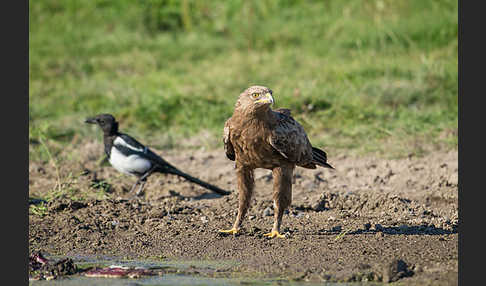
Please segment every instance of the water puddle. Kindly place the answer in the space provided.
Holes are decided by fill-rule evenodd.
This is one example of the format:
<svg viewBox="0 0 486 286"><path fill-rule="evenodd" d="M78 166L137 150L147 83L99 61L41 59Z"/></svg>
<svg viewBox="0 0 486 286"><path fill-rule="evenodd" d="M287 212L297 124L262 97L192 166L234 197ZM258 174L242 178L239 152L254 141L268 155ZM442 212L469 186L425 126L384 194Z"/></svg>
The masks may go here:
<svg viewBox="0 0 486 286"><path fill-rule="evenodd" d="M298 281L290 281L285 279L271 278L262 279L258 278L238 277L230 271L230 268L239 265L235 262L231 261L175 261L165 260L161 261L153 260L129 260L103 256L103 257L98 256L94 257L77 255L79 256L70 256L78 269L87 270L96 268L105 269L108 267L122 269L142 269L152 273L152 275L146 276L143 275L137 278L130 278L126 277L122 278L86 277L84 271L71 275L61 277L51 280L33 280L29 281L29 285L35 286L50 285L76 286L87 285L127 286L144 285L174 285L178 286L189 285L206 285L210 286L225 285L277 285L302 286L325 285L331 286L338 285L342 286L347 285L362 285L359 283L317 283ZM58 260L65 257L49 257L49 260ZM367 283L366 286L379 285L379 284Z"/></svg>
<svg viewBox="0 0 486 286"><path fill-rule="evenodd" d="M272 280L264 281L247 279L225 278L211 278L170 274L162 276L150 277L133 279L127 278L92 278L80 276L75 276L48 281L31 281L29 285L60 285L73 286L90 285L99 286L97 285L122 286L149 285L176 285L180 286L187 285L192 285L199 286L206 285L210 286L237 285L241 286L242 285L289 285L302 286L306 285L310 286L317 285L323 285L323 283L295 282ZM350 285L348 284L328 283L327 285Z"/></svg>

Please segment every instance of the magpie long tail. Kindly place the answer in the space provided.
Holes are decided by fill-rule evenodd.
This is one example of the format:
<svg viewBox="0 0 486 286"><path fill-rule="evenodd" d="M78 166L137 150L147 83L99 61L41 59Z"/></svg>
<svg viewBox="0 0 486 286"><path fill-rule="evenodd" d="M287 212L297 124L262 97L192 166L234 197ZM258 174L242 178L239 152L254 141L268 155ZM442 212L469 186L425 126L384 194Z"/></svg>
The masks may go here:
<svg viewBox="0 0 486 286"><path fill-rule="evenodd" d="M323 150L313 147L312 146L313 152L313 163L315 163L315 164L323 167L328 168L334 169L334 167L327 162L327 155Z"/></svg>
<svg viewBox="0 0 486 286"><path fill-rule="evenodd" d="M191 182L199 185L203 187L221 195L228 195L231 193L218 187L210 184L183 172L174 167L170 165L170 167L169 168L165 168L164 167L163 172L180 176Z"/></svg>

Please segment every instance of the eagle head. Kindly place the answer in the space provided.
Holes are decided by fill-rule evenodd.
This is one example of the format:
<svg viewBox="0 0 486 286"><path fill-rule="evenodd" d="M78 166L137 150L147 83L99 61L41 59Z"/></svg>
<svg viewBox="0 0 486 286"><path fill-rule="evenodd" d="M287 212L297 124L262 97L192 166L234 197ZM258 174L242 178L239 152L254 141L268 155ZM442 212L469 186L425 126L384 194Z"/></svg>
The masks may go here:
<svg viewBox="0 0 486 286"><path fill-rule="evenodd" d="M273 104L274 100L272 96L273 92L268 87L255 85L248 88L241 93L238 99L236 104L235 109L242 109L248 111L254 111L265 110L269 108L271 104Z"/></svg>

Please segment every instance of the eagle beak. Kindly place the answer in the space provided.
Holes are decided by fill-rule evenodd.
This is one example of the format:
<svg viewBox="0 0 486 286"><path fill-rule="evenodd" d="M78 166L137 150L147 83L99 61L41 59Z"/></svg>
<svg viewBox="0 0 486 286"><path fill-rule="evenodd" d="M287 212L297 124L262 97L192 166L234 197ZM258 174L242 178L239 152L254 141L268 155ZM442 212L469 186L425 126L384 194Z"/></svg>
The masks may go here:
<svg viewBox="0 0 486 286"><path fill-rule="evenodd" d="M275 101L274 100L271 94L270 93L266 93L262 98L256 101L258 103L267 104L271 104Z"/></svg>

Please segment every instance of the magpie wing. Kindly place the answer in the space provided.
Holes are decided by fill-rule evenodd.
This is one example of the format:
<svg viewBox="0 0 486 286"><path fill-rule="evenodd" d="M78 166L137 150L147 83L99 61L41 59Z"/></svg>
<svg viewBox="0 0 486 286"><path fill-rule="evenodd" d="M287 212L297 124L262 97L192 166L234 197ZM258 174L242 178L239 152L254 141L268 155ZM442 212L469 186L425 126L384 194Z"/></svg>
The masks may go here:
<svg viewBox="0 0 486 286"><path fill-rule="evenodd" d="M121 134L116 140L115 138L114 144L121 152L127 155L135 154L146 159L147 159L161 167L172 169L177 169L147 147L139 142L134 138L126 134Z"/></svg>

